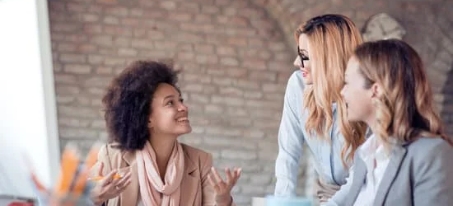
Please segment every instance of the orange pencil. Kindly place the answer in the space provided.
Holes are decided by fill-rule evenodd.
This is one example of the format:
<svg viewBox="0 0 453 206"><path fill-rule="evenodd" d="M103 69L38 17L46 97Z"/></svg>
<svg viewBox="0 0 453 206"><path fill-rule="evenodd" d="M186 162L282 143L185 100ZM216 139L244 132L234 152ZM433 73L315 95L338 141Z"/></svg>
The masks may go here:
<svg viewBox="0 0 453 206"><path fill-rule="evenodd" d="M74 195L77 197L83 193L87 184L90 168L96 163L97 159L97 155L99 151L99 147L96 143L91 149L88 154L86 158L84 166L82 171L78 177L77 178L73 191Z"/></svg>
<svg viewBox="0 0 453 206"><path fill-rule="evenodd" d="M102 176L96 176L89 179L89 180L97 182L98 181L102 180L104 177ZM113 178L114 180L122 178L122 175L121 175L117 173L113 176Z"/></svg>
<svg viewBox="0 0 453 206"><path fill-rule="evenodd" d="M68 144L63 152L61 162L61 168L60 175L54 189L54 194L61 197L67 194L68 193L73 179L77 171L77 168L79 164L79 158L77 154L77 150L73 146L69 145Z"/></svg>

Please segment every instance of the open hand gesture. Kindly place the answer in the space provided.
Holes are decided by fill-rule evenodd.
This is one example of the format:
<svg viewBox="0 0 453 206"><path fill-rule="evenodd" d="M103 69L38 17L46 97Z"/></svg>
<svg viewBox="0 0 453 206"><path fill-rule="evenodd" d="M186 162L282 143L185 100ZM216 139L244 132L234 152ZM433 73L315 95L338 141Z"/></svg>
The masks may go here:
<svg viewBox="0 0 453 206"><path fill-rule="evenodd" d="M211 169L211 173L209 176L209 181L212 186L213 186L216 193L216 199L219 199L230 198L231 194L230 194L232 189L235 185L240 176L241 172L242 169L238 168L236 168L232 171L228 168L225 169L226 179L225 181L222 179L217 171L213 166Z"/></svg>

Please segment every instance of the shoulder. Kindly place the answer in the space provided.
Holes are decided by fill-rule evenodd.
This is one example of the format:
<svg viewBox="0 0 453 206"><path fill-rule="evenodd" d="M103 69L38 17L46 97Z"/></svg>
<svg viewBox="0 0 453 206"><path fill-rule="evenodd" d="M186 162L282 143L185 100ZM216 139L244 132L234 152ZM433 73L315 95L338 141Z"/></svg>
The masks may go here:
<svg viewBox="0 0 453 206"><path fill-rule="evenodd" d="M181 145L185 154L185 156L194 162L194 163L197 162L200 164L205 164L209 162L212 162L212 155L209 153L202 150L188 145L183 143L181 143Z"/></svg>
<svg viewBox="0 0 453 206"><path fill-rule="evenodd" d="M119 143L108 143L110 144L106 144L100 148L98 155L98 159L110 158L111 159L114 157L121 156L122 154L122 152L119 147Z"/></svg>
<svg viewBox="0 0 453 206"><path fill-rule="evenodd" d="M453 152L453 148L448 142L443 139L439 138L421 137L419 138L413 142L407 144L406 148L407 148L409 154L417 156L428 156L431 154L446 153ZM424 151L425 152L420 152L420 151Z"/></svg>
<svg viewBox="0 0 453 206"><path fill-rule="evenodd" d="M422 137L410 143L406 146L407 152L407 156L417 165L430 165L432 166L440 164L453 164L453 147L448 142L443 139L439 138L434 138Z"/></svg>
<svg viewBox="0 0 453 206"><path fill-rule="evenodd" d="M298 71L294 71L288 80L287 87L293 87L298 89L299 90L303 90L304 86L303 81L302 74L300 70L296 70Z"/></svg>

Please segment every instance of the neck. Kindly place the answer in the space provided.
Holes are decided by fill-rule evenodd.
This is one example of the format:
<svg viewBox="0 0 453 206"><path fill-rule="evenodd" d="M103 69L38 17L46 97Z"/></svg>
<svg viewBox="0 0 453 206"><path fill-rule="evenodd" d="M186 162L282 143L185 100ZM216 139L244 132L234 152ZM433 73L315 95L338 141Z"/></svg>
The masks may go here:
<svg viewBox="0 0 453 206"><path fill-rule="evenodd" d="M157 167L158 165L159 172L162 179L163 181L165 175L168 162L174 148L175 143L177 138L159 135L154 135L154 133L150 139L150 143L156 155Z"/></svg>
<svg viewBox="0 0 453 206"><path fill-rule="evenodd" d="M373 135L379 135L376 133L377 131L376 129L378 122L376 119L375 115L370 115L370 117L368 117L365 121L365 122ZM379 139L381 138L379 136L375 136Z"/></svg>

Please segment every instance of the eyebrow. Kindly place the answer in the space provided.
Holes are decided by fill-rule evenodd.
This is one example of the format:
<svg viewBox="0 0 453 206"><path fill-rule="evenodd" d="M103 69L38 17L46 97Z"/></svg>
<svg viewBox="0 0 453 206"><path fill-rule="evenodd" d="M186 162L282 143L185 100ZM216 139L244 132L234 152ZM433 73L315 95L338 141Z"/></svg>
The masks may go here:
<svg viewBox="0 0 453 206"><path fill-rule="evenodd" d="M305 55L308 55L308 51L304 49L300 49L300 52Z"/></svg>
<svg viewBox="0 0 453 206"><path fill-rule="evenodd" d="M163 98L165 99L162 100L168 100L166 99L174 98L174 95L169 95Z"/></svg>

